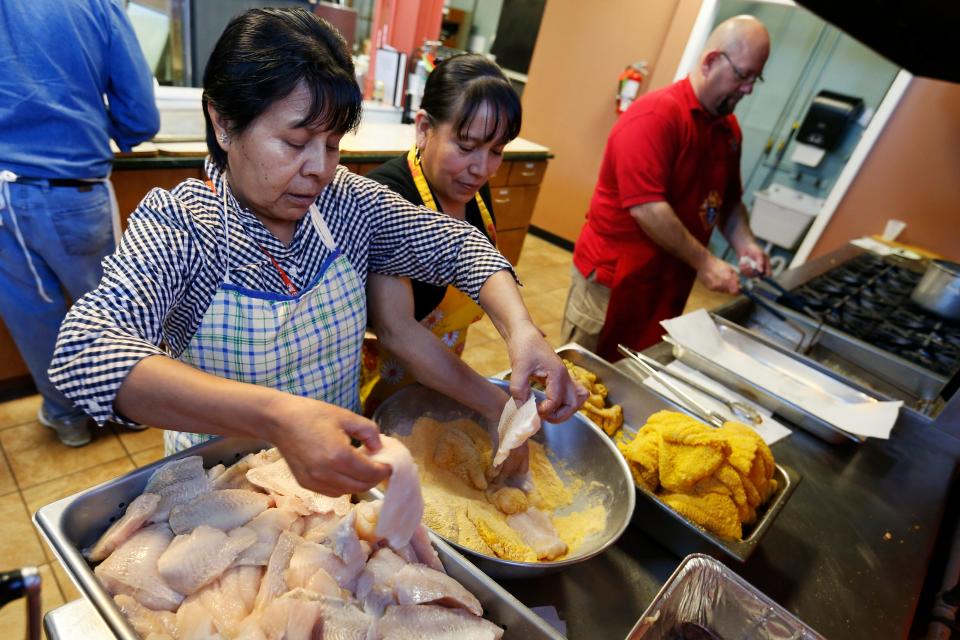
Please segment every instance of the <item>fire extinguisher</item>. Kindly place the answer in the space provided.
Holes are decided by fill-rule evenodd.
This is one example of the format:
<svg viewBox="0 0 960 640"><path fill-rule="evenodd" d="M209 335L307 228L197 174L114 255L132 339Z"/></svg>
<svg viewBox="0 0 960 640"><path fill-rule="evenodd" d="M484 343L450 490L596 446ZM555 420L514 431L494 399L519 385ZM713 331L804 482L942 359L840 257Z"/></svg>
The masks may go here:
<svg viewBox="0 0 960 640"><path fill-rule="evenodd" d="M637 61L628 66L620 75L618 79L618 94L616 98L616 111L618 115L626 111L629 106L640 94L640 89L648 72L647 61Z"/></svg>

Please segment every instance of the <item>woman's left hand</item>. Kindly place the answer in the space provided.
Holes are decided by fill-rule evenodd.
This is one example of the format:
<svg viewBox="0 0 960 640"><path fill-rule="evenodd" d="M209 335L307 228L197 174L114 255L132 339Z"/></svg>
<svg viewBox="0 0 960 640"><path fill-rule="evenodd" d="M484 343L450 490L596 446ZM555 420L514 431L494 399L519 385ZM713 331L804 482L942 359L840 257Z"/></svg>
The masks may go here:
<svg viewBox="0 0 960 640"><path fill-rule="evenodd" d="M531 322L527 327L512 333L508 341L508 348L512 370L510 388L511 395L519 402L525 402L531 392L530 378L544 384L546 399L539 404L538 411L542 419L556 424L569 418L581 406L588 396L588 392L571 378L564 364L544 338L542 333Z"/></svg>

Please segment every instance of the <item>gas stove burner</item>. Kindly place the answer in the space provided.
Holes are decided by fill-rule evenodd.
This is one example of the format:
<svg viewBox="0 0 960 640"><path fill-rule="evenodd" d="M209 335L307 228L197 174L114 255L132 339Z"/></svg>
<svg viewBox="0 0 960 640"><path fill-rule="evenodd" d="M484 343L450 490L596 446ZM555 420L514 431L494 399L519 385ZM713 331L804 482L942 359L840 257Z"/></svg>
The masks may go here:
<svg viewBox="0 0 960 640"><path fill-rule="evenodd" d="M860 285L864 283L866 271L867 270L861 271L853 269L847 269L836 272L833 276L838 280L849 285Z"/></svg>
<svg viewBox="0 0 960 640"><path fill-rule="evenodd" d="M907 308L900 307L892 311L888 318L889 322L896 326L917 331L930 330L934 325L929 318L920 313L916 313Z"/></svg>
<svg viewBox="0 0 960 640"><path fill-rule="evenodd" d="M831 276L821 276L808 285L811 289L828 295L841 296L845 294L850 288L846 283Z"/></svg>

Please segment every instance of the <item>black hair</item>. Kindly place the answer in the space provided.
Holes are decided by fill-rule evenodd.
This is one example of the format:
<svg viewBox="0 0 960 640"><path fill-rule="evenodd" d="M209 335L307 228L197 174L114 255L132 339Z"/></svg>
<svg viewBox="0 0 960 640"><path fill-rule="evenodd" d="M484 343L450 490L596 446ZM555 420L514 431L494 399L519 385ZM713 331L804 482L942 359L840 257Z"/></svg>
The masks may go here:
<svg viewBox="0 0 960 640"><path fill-rule="evenodd" d="M428 77L421 102L421 106L435 123L450 123L457 134L463 138L479 109L486 104L492 106L494 113L494 125L488 132L484 142L490 142L501 129L501 117L504 125L500 141L506 143L518 136L521 128L522 110L520 98L498 65L481 55L467 53L451 57L437 65Z"/></svg>
<svg viewBox="0 0 960 640"><path fill-rule="evenodd" d="M227 156L217 143L215 131L206 106L211 102L224 120L229 134L239 134L274 103L288 96L301 82L305 83L312 96L311 106L303 120L297 126L316 126L324 130L342 133L356 129L361 119L362 95L355 79L353 62L346 44L339 32L326 21L302 8L285 9L251 9L233 18L218 40L211 54L204 73L202 102L206 128L206 142L214 163L223 170L227 164Z"/></svg>

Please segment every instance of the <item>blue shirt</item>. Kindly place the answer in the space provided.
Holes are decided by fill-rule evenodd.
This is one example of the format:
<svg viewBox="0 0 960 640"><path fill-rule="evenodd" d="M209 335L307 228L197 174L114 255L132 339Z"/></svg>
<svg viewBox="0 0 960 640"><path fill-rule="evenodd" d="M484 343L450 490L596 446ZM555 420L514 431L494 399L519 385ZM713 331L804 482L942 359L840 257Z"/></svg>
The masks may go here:
<svg viewBox="0 0 960 640"><path fill-rule="evenodd" d="M129 21L118 0L3 0L0 4L0 166L24 177L92 179L108 175L113 156L108 142L112 137L122 151L153 137L159 129L159 115L154 98L153 77Z"/></svg>

